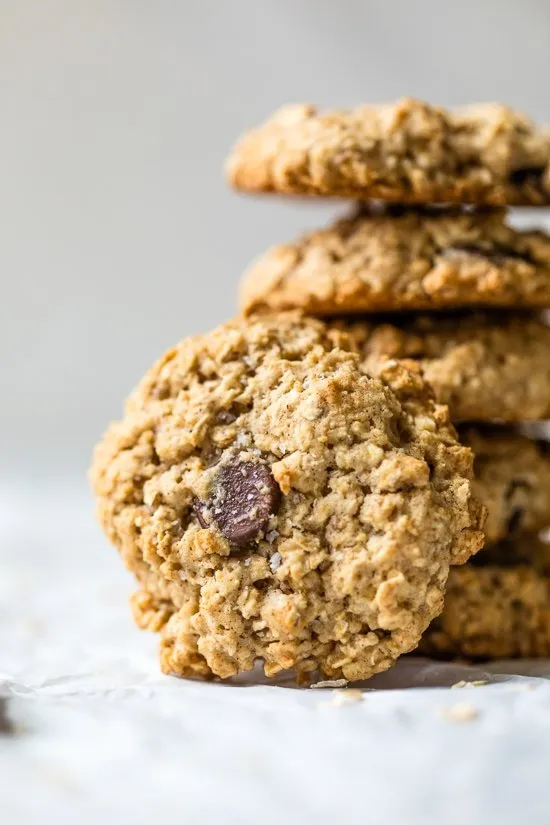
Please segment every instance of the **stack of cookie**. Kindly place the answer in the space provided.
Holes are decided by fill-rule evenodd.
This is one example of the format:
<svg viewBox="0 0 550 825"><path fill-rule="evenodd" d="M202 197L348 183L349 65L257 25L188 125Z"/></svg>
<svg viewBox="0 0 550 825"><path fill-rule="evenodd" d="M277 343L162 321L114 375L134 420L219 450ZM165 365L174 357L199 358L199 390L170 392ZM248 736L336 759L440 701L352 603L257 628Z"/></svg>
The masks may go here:
<svg viewBox="0 0 550 825"><path fill-rule="evenodd" d="M376 374L388 359L404 359L430 382L438 401L448 405L464 442L475 451L475 490L487 507L486 548L465 566L451 570L443 612L424 636L421 649L436 654L460 654L473 657L550 655L550 550L536 535L550 524L550 452L546 444L520 433L521 422L550 419L550 330L540 315L550 304L550 236L540 231L517 231L507 223L507 205L550 206L550 138L523 116L503 106L490 105L449 112L407 99L395 105L324 113L307 106L288 106L239 141L228 162L229 181L241 191L353 198L359 205L355 213L331 226L269 251L247 271L241 286L241 306L246 315L295 309L329 320L331 327L349 332L369 374Z"/></svg>

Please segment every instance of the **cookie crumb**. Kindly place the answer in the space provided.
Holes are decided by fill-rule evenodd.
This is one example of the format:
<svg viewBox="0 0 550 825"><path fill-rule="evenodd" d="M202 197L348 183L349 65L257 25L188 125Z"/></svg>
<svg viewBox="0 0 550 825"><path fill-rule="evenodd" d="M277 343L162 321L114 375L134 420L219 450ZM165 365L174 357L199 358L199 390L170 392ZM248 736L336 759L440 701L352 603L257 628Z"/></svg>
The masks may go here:
<svg viewBox="0 0 550 825"><path fill-rule="evenodd" d="M476 687L483 686L488 684L488 680L478 680L468 681L462 680L450 686L452 689L457 688L472 687Z"/></svg>
<svg viewBox="0 0 550 825"><path fill-rule="evenodd" d="M338 708L345 705L363 701L363 695L361 690L357 689L337 689L333 691L333 695L331 699L319 703L319 707L326 708Z"/></svg>
<svg viewBox="0 0 550 825"><path fill-rule="evenodd" d="M339 679L335 680L326 680L317 682L310 685L310 689L325 688L343 688L347 686L348 682L346 679Z"/></svg>
<svg viewBox="0 0 550 825"><path fill-rule="evenodd" d="M467 722L475 720L479 714L478 710L472 705L465 703L457 703L451 706L439 709L440 715L447 720L455 722Z"/></svg>

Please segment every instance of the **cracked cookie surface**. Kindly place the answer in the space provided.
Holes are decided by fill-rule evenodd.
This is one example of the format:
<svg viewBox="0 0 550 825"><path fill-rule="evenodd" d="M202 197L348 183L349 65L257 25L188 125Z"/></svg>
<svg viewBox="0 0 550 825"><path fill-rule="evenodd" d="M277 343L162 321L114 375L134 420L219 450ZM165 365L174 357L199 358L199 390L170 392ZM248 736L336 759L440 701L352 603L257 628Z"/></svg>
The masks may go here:
<svg viewBox="0 0 550 825"><path fill-rule="evenodd" d="M339 323L354 336L358 350L362 353L367 371L376 371L385 357L396 359L413 359L420 367L424 376L433 388L438 402L448 404L453 420L519 422L525 420L543 420L550 417L550 327L537 317L526 313L481 313L471 312L410 318L394 316L390 322L365 320Z"/></svg>
<svg viewBox="0 0 550 825"><path fill-rule="evenodd" d="M419 650L423 654L450 657L456 656L477 659L545 657L550 655L550 545L532 536L523 536L480 552L474 561L450 571L443 612L432 624L422 639Z"/></svg>
<svg viewBox="0 0 550 825"><path fill-rule="evenodd" d="M240 287L240 305L245 312L298 309L317 315L384 311L455 309L462 306L529 307L550 307L550 236L540 231L519 231L506 224L504 210L467 211L455 209L364 208L353 216L342 219L327 228L306 234L293 243L274 247L255 261L245 274Z"/></svg>
<svg viewBox="0 0 550 825"><path fill-rule="evenodd" d="M458 442L445 408L435 404L418 371L389 362L378 379L365 375L346 335L315 320L291 313L231 322L207 335L185 340L156 363L128 401L124 420L112 426L95 452L92 476L101 524L142 586L132 605L138 625L161 631L161 661L164 671L184 676L227 677L251 668L259 658L269 676L290 667L305 681L317 670L331 677L365 678L390 666L400 654L413 648L441 606L449 565L465 562L482 545L482 509L471 494L472 454Z"/></svg>
<svg viewBox="0 0 550 825"><path fill-rule="evenodd" d="M494 205L537 205L550 203L550 137L547 129L539 129L524 115L500 104L483 104L447 111L417 100L404 99L392 104L359 106L353 109L322 112L312 105L290 105L282 107L261 126L244 135L235 146L227 162L227 176L233 187L244 191L336 196L360 199L375 199L404 203L464 203Z"/></svg>

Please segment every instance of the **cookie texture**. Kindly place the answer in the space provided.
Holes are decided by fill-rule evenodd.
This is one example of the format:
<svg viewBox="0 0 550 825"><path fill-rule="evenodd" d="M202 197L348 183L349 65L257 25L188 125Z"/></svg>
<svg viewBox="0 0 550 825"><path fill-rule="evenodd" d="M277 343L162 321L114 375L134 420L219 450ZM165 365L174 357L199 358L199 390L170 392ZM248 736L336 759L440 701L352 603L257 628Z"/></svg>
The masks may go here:
<svg viewBox="0 0 550 825"><path fill-rule="evenodd" d="M510 429L502 427L481 427L464 426L458 429L461 442L471 448L475 456L474 465L474 494L486 507L488 514L484 529L487 543L493 543L524 533L536 533L550 526L550 445L545 441L531 439Z"/></svg>
<svg viewBox="0 0 550 825"><path fill-rule="evenodd" d="M413 359L420 366L425 377L432 386L438 401L449 405L454 420L475 421L501 420L507 422L550 418L550 327L534 315L497 313L457 313L445 315L395 318L390 322L363 320L344 324L355 338L358 349L363 355L365 368L375 373L385 357L396 359Z"/></svg>
<svg viewBox="0 0 550 825"><path fill-rule="evenodd" d="M453 309L466 306L533 307L550 307L550 236L540 231L518 231L505 224L505 212L498 210L418 209L365 207L355 215L338 221L330 227L304 235L294 243L275 247L259 258L245 274L240 287L240 304L245 313L298 308L316 315L384 311Z"/></svg>
<svg viewBox="0 0 550 825"><path fill-rule="evenodd" d="M383 200L404 203L462 203L496 205L550 204L550 138L547 130L540 130L525 116L503 105L483 104L450 111L415 100L404 99L390 105L363 105L353 109L322 112L312 105L289 105L280 109L266 123L242 137L227 160L227 175L234 188L251 192L273 192Z"/></svg>
<svg viewBox="0 0 550 825"><path fill-rule="evenodd" d="M512 542L506 542L491 549L481 551L476 561L452 570L449 577L443 612L432 624L422 640L419 651L425 654L446 657L457 656L476 659L543 657L550 655L550 554L549 545L533 536L524 536Z"/></svg>
<svg viewBox="0 0 550 825"><path fill-rule="evenodd" d="M483 510L471 494L472 452L458 442L445 407L436 405L419 372L390 361L375 379L364 373L345 333L294 313L232 322L205 336L185 340L153 366L127 403L125 418L112 426L95 452L92 474L101 524L141 584L132 606L138 625L161 631L161 662L163 671L183 676L230 677L262 660L268 676L292 667L303 681L318 671L332 677L365 678L390 666L400 654L412 649L441 607L449 565L466 561L482 545Z"/></svg>

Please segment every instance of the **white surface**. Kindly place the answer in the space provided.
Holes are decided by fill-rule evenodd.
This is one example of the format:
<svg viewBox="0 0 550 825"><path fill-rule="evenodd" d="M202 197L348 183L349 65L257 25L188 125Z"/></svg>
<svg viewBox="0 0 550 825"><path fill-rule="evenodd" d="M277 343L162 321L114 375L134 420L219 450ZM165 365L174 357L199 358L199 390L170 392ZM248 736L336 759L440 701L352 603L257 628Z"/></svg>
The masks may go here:
<svg viewBox="0 0 550 825"><path fill-rule="evenodd" d="M135 630L125 603L132 586L113 550L107 547L93 521L89 502L83 490L46 486L32 493L5 487L0 497L0 694L10 697L8 707L17 731L0 737L0 820L7 825L31 825L35 823L143 825L180 822L202 825L278 825L282 823L368 825L518 825L547 825L550 815L548 768L550 761L550 681L511 676L518 665L501 663L488 670L451 667L408 657L394 670L366 683L362 701L335 707L331 690L296 689L286 686L205 684L164 677L158 672L155 637ZM472 721L457 722L445 717L445 709L464 702L478 712ZM458 679L488 679L491 685L449 690ZM541 661L524 667L533 674L550 674L550 664Z"/></svg>

